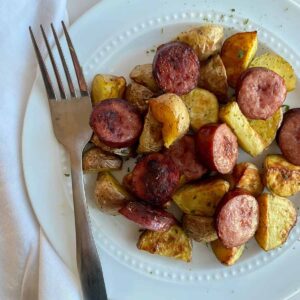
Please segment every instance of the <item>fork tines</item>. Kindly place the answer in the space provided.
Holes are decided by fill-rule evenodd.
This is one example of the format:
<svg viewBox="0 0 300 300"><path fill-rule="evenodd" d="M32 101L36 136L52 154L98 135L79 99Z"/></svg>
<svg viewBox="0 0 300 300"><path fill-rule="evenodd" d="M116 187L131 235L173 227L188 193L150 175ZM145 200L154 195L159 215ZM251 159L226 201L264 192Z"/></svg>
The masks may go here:
<svg viewBox="0 0 300 300"><path fill-rule="evenodd" d="M78 83L81 96L88 96L89 94L87 85L79 62L76 53L69 35L65 25L62 20L62 26L73 63ZM48 71L36 41L33 32L30 26L29 29L35 51L42 75L43 79L46 89L47 95L49 99L57 99L53 87ZM61 79L50 45L42 25L40 26L42 33L53 69L58 86L61 99L67 99L66 95ZM51 22L51 27L57 47L62 64L68 84L70 92L71 97L76 97L74 86L72 80L65 58L56 32L52 23Z"/></svg>

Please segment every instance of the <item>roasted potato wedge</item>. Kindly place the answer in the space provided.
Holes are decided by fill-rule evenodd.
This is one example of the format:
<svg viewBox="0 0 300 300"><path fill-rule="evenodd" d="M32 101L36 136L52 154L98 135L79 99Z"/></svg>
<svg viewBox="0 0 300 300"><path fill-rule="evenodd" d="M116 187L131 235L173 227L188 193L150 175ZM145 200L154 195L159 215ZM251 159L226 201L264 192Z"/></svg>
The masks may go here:
<svg viewBox="0 0 300 300"><path fill-rule="evenodd" d="M251 32L243 32L237 33L231 36L225 40L221 50L221 58L225 66L229 85L234 88L236 85L239 77L242 72L246 70L254 57L256 53L257 49L258 42L257 37L257 31Z"/></svg>
<svg viewBox="0 0 300 300"><path fill-rule="evenodd" d="M217 235L216 231L214 227L214 219L211 217L196 216L192 215L184 214L182 221L183 228L187 235L192 239L198 242L211 242L217 239Z"/></svg>
<svg viewBox="0 0 300 300"><path fill-rule="evenodd" d="M98 176L94 193L95 201L99 209L103 212L107 214L115 215L119 214L119 209L123 207L128 201L134 200L133 198L119 183L109 172L100 172Z"/></svg>
<svg viewBox="0 0 300 300"><path fill-rule="evenodd" d="M215 55L209 59L201 64L198 86L202 88L206 89L216 95L221 102L226 102L228 98L227 94L228 90L228 86L226 70L221 58L219 55Z"/></svg>
<svg viewBox="0 0 300 300"><path fill-rule="evenodd" d="M233 187L236 188L241 188L247 191L252 195L255 197L259 196L262 192L264 187L262 183L262 182L258 168L253 164L248 162L244 162L237 164L233 170L232 174L231 174L233 182Z"/></svg>
<svg viewBox="0 0 300 300"><path fill-rule="evenodd" d="M193 28L187 31L181 33L176 39L177 40L189 44L195 51L200 61L204 61L209 57L219 52L221 48L223 40L224 35L224 31L223 27L218 25L213 24L204 25L196 28Z"/></svg>
<svg viewBox="0 0 300 300"><path fill-rule="evenodd" d="M111 98L122 98L124 94L126 86L126 81L124 77L120 77L112 75L97 74L94 78L92 83L91 92L91 97L93 105L94 105L103 100Z"/></svg>
<svg viewBox="0 0 300 300"><path fill-rule="evenodd" d="M265 146L262 139L256 131L251 127L249 122L245 116L241 112L237 103L237 102L233 101L220 108L219 114L219 118L229 126L233 131L237 137L239 146L249 154L254 157L262 153L265 148Z"/></svg>
<svg viewBox="0 0 300 300"><path fill-rule="evenodd" d="M142 115L146 114L148 109L148 102L147 100L153 97L154 93L146 87L140 84L138 84L134 82L131 82L126 89L125 99L129 101L135 107L139 110Z"/></svg>
<svg viewBox="0 0 300 300"><path fill-rule="evenodd" d="M105 152L100 148L96 147L92 147L83 154L82 163L83 171L87 173L90 172L100 172L110 170L114 170L121 169L122 165L122 159L115 155L110 153Z"/></svg>
<svg viewBox="0 0 300 300"><path fill-rule="evenodd" d="M277 111L273 116L266 120L258 120L248 119L250 126L258 133L262 140L264 144L265 148L266 148L272 143L276 136L277 131L281 124L283 117L283 115L282 108L281 108L277 110Z"/></svg>
<svg viewBox="0 0 300 300"><path fill-rule="evenodd" d="M187 214L198 215L202 216L211 217L214 215L217 204L229 189L229 184L227 181L220 179L215 179L193 184L187 184L182 187L176 191L173 195L172 199L183 212Z"/></svg>
<svg viewBox="0 0 300 300"><path fill-rule="evenodd" d="M150 99L149 102L150 108L153 115L156 120L162 123L162 134L165 148L168 148L177 140L183 136L188 130L190 125L190 120L188 110L184 103L180 97L174 94L166 93L156 98Z"/></svg>
<svg viewBox="0 0 300 300"><path fill-rule="evenodd" d="M292 66L285 59L280 56L276 54L271 52L267 52L262 55L255 58L254 58L249 67L264 67L269 69L275 72L281 76L285 80L286 88L287 86L287 91L291 91L295 89L296 87L296 76Z"/></svg>
<svg viewBox="0 0 300 300"><path fill-rule="evenodd" d="M169 257L182 260L186 262L190 262L192 257L192 247L191 240L187 236L183 230L178 225L174 225L167 231L163 232L153 231L147 230L142 233L139 239L137 244L137 248L151 253Z"/></svg>
<svg viewBox="0 0 300 300"><path fill-rule="evenodd" d="M288 197L293 195L300 191L300 166L297 166L290 163L281 155L267 155L264 161L264 170L263 179L264 183L270 191L279 196Z"/></svg>
<svg viewBox="0 0 300 300"><path fill-rule="evenodd" d="M139 144L137 150L138 153L146 153L157 152L161 150L163 146L162 128L162 124L155 119L150 109L149 109L147 114L145 118L143 130L139 140Z"/></svg>
<svg viewBox="0 0 300 300"><path fill-rule="evenodd" d="M255 235L256 240L262 249L268 251L280 246L285 243L288 237L291 230L296 223L297 217L297 213L293 204L289 199L281 197L267 193L263 193L258 199L260 216L258 229Z"/></svg>
<svg viewBox="0 0 300 300"><path fill-rule="evenodd" d="M219 239L216 240L212 242L211 241L211 246L212 250L216 257L221 263L225 265L230 266L236 263L237 261L241 256L245 248L245 245L244 245L237 247L230 248L226 248Z"/></svg>
<svg viewBox="0 0 300 300"><path fill-rule="evenodd" d="M191 126L194 131L196 131L202 126L209 123L216 123L218 120L218 116L219 108L218 101L215 95L208 91L204 89L199 88L195 88L190 92L182 96L181 97L187 108L189 113L190 121Z"/></svg>
<svg viewBox="0 0 300 300"><path fill-rule="evenodd" d="M152 64L144 64L142 65L137 65L131 72L129 76L133 81L146 87L154 93L158 93L159 92L159 88L153 76L152 69Z"/></svg>

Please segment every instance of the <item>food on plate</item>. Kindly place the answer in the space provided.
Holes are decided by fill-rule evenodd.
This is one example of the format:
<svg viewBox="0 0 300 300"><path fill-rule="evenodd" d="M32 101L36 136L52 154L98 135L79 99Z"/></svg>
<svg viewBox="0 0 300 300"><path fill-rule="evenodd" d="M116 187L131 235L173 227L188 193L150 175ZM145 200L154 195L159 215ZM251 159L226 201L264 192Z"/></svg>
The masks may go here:
<svg viewBox="0 0 300 300"><path fill-rule="evenodd" d="M90 119L90 125L101 142L110 147L118 148L132 146L138 139L142 130L142 119L137 111L128 101L121 99L107 99L94 106Z"/></svg>
<svg viewBox="0 0 300 300"><path fill-rule="evenodd" d="M97 74L94 78L92 83L91 92L91 97L93 105L95 105L103 100L111 98L122 98L124 94L126 86L126 81L124 77L111 75Z"/></svg>
<svg viewBox="0 0 300 300"><path fill-rule="evenodd" d="M218 203L229 190L229 184L227 181L220 179L212 179L207 181L191 184L187 184L182 187L176 191L173 195L172 199L176 204L184 213L189 214L210 217L214 216L216 207Z"/></svg>
<svg viewBox="0 0 300 300"><path fill-rule="evenodd" d="M245 248L245 244L237 247L232 247L228 248L224 246L220 240L219 239L212 242L211 243L211 248L214 253L216 257L221 263L225 265L230 266L236 263L241 256Z"/></svg>
<svg viewBox="0 0 300 300"><path fill-rule="evenodd" d="M279 108L271 117L266 120L260 120L248 119L248 121L251 127L257 132L261 139L263 143L265 148L266 148L272 143L276 136L277 131L281 124L283 116L282 108Z"/></svg>
<svg viewBox="0 0 300 300"><path fill-rule="evenodd" d="M131 193L133 192L132 183L132 172L127 173L124 177L123 176L122 183L123 187L129 192Z"/></svg>
<svg viewBox="0 0 300 300"><path fill-rule="evenodd" d="M234 167L231 177L232 175L232 179L233 187L236 188L241 188L245 190L255 197L259 196L262 193L264 186L263 186L259 170L258 169L254 164L247 162L243 162L238 164Z"/></svg>
<svg viewBox="0 0 300 300"><path fill-rule="evenodd" d="M180 172L173 162L168 156L158 153L154 153L146 156L139 161L135 166L132 172L132 186L134 194L141 199L149 203L154 205L161 206L170 200L172 195L179 183L180 176Z"/></svg>
<svg viewBox="0 0 300 300"><path fill-rule="evenodd" d="M175 41L164 44L158 47L158 48L153 61L153 75L159 88L166 93L174 93L180 95L186 94L187 93L197 86L199 75L199 70L200 64L197 56L193 49L187 44Z"/></svg>
<svg viewBox="0 0 300 300"><path fill-rule="evenodd" d="M194 136L186 135L176 142L168 149L164 151L164 154L172 159L172 160L177 167L180 173L184 178L180 179L187 182L201 178L208 170L198 161L196 152Z"/></svg>
<svg viewBox="0 0 300 300"><path fill-rule="evenodd" d="M285 100L287 92L284 79L276 73L268 69L260 67L253 67L242 73L237 84L236 90L237 102L242 112L247 118L254 119L260 119L265 120L271 117L281 106Z"/></svg>
<svg viewBox="0 0 300 300"><path fill-rule="evenodd" d="M273 193L279 196L286 197L291 196L295 194L300 191L300 166L297 166L290 163L281 155L267 155L264 161L263 181L267 188Z"/></svg>
<svg viewBox="0 0 300 300"><path fill-rule="evenodd" d="M122 207L119 211L123 216L141 226L142 228L147 229L154 231L165 231L169 230L171 226L177 223L177 222L174 216L168 212L162 209L150 206L151 205L144 204L140 202L134 201L129 201L126 205Z"/></svg>
<svg viewBox="0 0 300 300"><path fill-rule="evenodd" d="M182 221L182 225L184 230L189 237L194 240L198 242L211 242L217 239L217 235L216 231L214 227L214 219L211 217L207 217L199 216L184 214Z"/></svg>
<svg viewBox="0 0 300 300"><path fill-rule="evenodd" d="M284 114L283 121L282 125L278 133L278 139L277 137L278 144L283 155L289 162L295 165L300 166L300 108L291 109Z"/></svg>
<svg viewBox="0 0 300 300"><path fill-rule="evenodd" d="M208 124L201 127L198 131L196 137L196 144L199 158L210 170L220 172L218 173L225 174L230 173L236 163L238 156L238 145L236 137L229 127L225 124L215 124Z"/></svg>
<svg viewBox="0 0 300 300"><path fill-rule="evenodd" d="M259 224L258 229L255 235L256 240L262 249L268 251L280 246L284 244L286 241L292 228L293 228L296 223L297 217L297 213L295 208L293 204L289 199L277 196L273 194L265 193L258 197L259 209Z"/></svg>
<svg viewBox="0 0 300 300"><path fill-rule="evenodd" d="M137 248L151 253L169 257L182 260L186 262L190 262L192 258L192 245L191 241L187 236L183 230L178 225L174 225L167 231L163 232L147 230L143 232L139 238L137 245Z"/></svg>
<svg viewBox="0 0 300 300"><path fill-rule="evenodd" d="M144 86L140 84L133 82L126 87L125 99L129 102L137 109L138 109L141 114L146 114L148 109L148 101L146 101L154 96L154 94L151 90Z"/></svg>
<svg viewBox="0 0 300 300"><path fill-rule="evenodd" d="M226 39L223 44L221 51L221 58L225 66L229 85L234 88L235 88L239 78L242 72L246 70L254 57L256 53L257 49L258 42L257 37L257 31L251 32L240 32L233 35Z"/></svg>
<svg viewBox="0 0 300 300"><path fill-rule="evenodd" d="M153 76L152 65L153 64L141 64L143 65L138 65L134 67L134 68L129 75L132 80L137 83L146 87L154 93L159 93L159 88Z"/></svg>
<svg viewBox="0 0 300 300"><path fill-rule="evenodd" d="M140 136L139 140L139 144L137 150L138 153L146 153L157 152L161 150L163 146L162 127L162 123L158 122L154 117L150 109L149 109L144 121L143 130Z"/></svg>
<svg viewBox="0 0 300 300"><path fill-rule="evenodd" d="M253 237L257 229L259 220L259 209L257 201L253 196L246 191L241 189L234 189L226 194L218 204L215 217L215 225L218 237L224 246L228 248L237 247L244 244Z"/></svg>
<svg viewBox="0 0 300 300"><path fill-rule="evenodd" d="M94 193L95 202L101 211L108 214L115 215L119 214L119 210L128 203L127 202L132 200L133 198L119 183L109 172L102 172L98 174L95 188Z"/></svg>
<svg viewBox="0 0 300 300"><path fill-rule="evenodd" d="M216 123L218 120L218 115L219 107L217 98L214 94L204 89L200 88L196 88L187 94L180 96L186 106L188 110L190 121L191 128L196 131L202 126L209 123Z"/></svg>
<svg viewBox="0 0 300 300"><path fill-rule="evenodd" d="M188 111L184 103L178 95L168 93L160 96L156 98L149 100L150 109L155 119L161 123L162 123L162 132L164 144L165 147L168 148L177 140L181 138L188 131L190 124L190 120Z"/></svg>
<svg viewBox="0 0 300 300"><path fill-rule="evenodd" d="M217 96L220 102L226 102L228 98L227 94L228 90L228 86L226 70L221 58L220 55L216 55L200 64L200 74L198 84L199 87L203 88L208 90Z"/></svg>
<svg viewBox="0 0 300 300"><path fill-rule="evenodd" d="M219 118L229 126L237 137L238 143L241 148L252 156L254 157L262 153L265 148L264 142L257 132L251 127L249 122L245 116L241 112L238 105L236 101L233 101L220 108Z"/></svg>
<svg viewBox="0 0 300 300"><path fill-rule="evenodd" d="M110 153L105 152L100 148L96 147L92 147L83 154L82 163L83 171L86 172L98 172L110 170L114 170L121 169L122 165L122 159L115 155Z"/></svg>
<svg viewBox="0 0 300 300"><path fill-rule="evenodd" d="M204 61L211 56L221 51L221 49L224 36L224 31L223 27L218 25L212 24L203 25L189 30L181 33L176 39L177 40L186 43L192 47L196 53L200 61Z"/></svg>
<svg viewBox="0 0 300 300"><path fill-rule="evenodd" d="M294 71L292 66L283 58L280 56L276 54L271 52L267 52L253 59L249 67L264 67L273 71L280 75L284 80L287 88L287 91L291 91L295 89L296 85L296 75Z"/></svg>

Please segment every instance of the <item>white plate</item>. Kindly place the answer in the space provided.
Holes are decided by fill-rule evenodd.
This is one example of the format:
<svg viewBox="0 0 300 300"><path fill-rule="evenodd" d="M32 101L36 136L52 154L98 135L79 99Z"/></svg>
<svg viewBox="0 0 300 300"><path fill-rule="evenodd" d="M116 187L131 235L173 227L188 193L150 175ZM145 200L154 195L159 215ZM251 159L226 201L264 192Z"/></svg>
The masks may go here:
<svg viewBox="0 0 300 300"><path fill-rule="evenodd" d="M223 4L213 1L204 5L194 1L151 1L151 4L135 0L133 1L105 1L91 10L72 27L70 32L88 81L98 72L128 76L129 71L137 64L152 62L153 53L149 50L160 44L169 40L188 27L201 23L210 22L222 24L228 32L259 30L259 52L263 52L270 48L287 59L294 67L299 78L300 72L300 56L290 48L289 44L277 36L278 31L282 38L282 29L267 30L256 17L261 15L256 13L244 4L236 4L234 0ZM36 81L30 97L24 121L23 136L23 163L26 183L33 208L39 221L52 244L71 269L75 272L75 245L74 222L70 183L68 160L63 149L57 142L53 134L47 101L40 75ZM189 264L145 253L137 250L135 245L139 234L138 229L135 225L121 217L113 217L102 214L95 207L92 200L92 192L96 176L85 176L87 195L97 246L111 255L120 262L144 274L170 281L192 283L214 279L221 280L246 274L268 264L292 246L300 232L299 223L295 228L285 246L269 253L264 253L253 240L249 243L240 261L233 267L225 268L217 261L211 251L204 245L194 243L193 261ZM286 103L292 107L299 106L300 92L299 86L295 91L289 94ZM274 6L277 14L283 14L294 7L290 3L282 1L284 5ZM239 161L252 161L261 166L262 158L254 159L242 152ZM278 152L277 146L273 145L265 154ZM270 27L270 22L266 16L265 25ZM261 6L262 11L268 7L266 3ZM244 11L243 17L238 15ZM130 13L125 9L130 7Z"/></svg>

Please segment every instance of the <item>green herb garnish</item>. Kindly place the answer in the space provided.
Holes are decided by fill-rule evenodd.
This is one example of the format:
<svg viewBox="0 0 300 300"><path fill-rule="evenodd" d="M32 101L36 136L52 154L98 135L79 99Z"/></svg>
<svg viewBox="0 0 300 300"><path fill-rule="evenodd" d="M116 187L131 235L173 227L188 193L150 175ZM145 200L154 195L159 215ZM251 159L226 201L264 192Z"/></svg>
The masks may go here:
<svg viewBox="0 0 300 300"><path fill-rule="evenodd" d="M283 105L281 106L284 110L284 112L287 112L290 108L290 106L288 105Z"/></svg>
<svg viewBox="0 0 300 300"><path fill-rule="evenodd" d="M238 54L237 55L238 58L240 59L244 57L244 51L243 50L239 50Z"/></svg>

